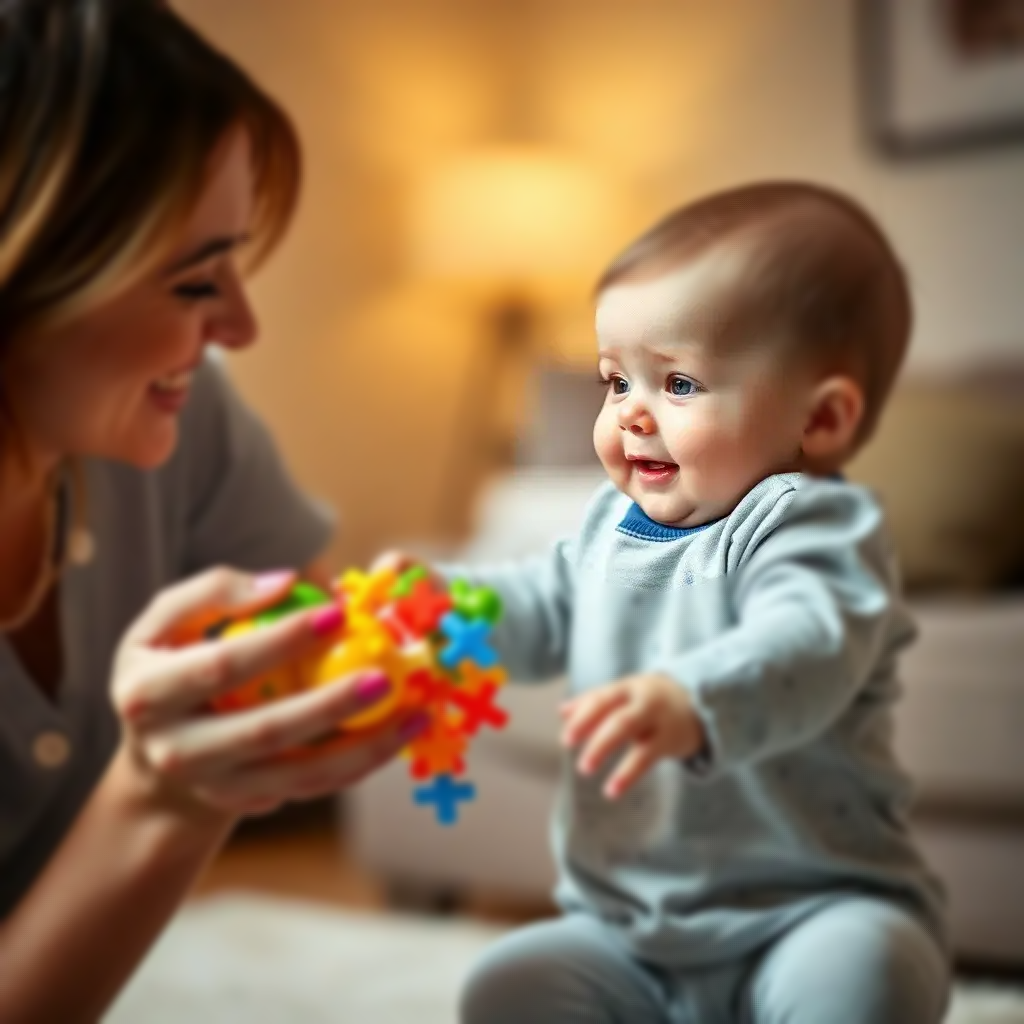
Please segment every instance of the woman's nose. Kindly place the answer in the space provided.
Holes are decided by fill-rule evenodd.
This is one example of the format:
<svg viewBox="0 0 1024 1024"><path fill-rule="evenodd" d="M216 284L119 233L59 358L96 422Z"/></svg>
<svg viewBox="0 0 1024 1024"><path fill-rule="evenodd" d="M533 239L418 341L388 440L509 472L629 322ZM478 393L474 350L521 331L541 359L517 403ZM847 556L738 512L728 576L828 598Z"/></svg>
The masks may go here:
<svg viewBox="0 0 1024 1024"><path fill-rule="evenodd" d="M653 417L644 403L635 399L624 402L619 408L619 425L622 430L628 430L637 435L646 435L654 433L657 428Z"/></svg>
<svg viewBox="0 0 1024 1024"><path fill-rule="evenodd" d="M237 280L224 296L226 300L218 310L208 327L208 335L211 342L230 349L239 349L247 347L255 341L258 333L258 325L254 312L242 285Z"/></svg>

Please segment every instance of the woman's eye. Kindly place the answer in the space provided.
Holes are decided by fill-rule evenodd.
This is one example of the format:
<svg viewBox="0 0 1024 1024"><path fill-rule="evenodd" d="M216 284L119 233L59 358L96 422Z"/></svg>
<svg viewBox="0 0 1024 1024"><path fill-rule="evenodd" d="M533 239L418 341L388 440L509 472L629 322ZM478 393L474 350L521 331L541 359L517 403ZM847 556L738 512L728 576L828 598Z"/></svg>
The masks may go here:
<svg viewBox="0 0 1024 1024"><path fill-rule="evenodd" d="M174 287L174 294L187 301L198 301L219 296L219 289L213 282L207 281L182 283Z"/></svg>
<svg viewBox="0 0 1024 1024"><path fill-rule="evenodd" d="M688 397L699 392L699 386L693 381L685 377L676 375L669 378L668 387L671 394L676 397Z"/></svg>

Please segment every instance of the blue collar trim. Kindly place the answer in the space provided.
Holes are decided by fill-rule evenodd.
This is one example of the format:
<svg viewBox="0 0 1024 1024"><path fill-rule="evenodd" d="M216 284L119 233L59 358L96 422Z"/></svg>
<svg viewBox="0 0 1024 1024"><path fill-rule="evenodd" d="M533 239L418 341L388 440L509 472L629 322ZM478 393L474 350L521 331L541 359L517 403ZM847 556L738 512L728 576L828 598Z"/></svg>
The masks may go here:
<svg viewBox="0 0 1024 1024"><path fill-rule="evenodd" d="M715 520L689 528L681 528L664 525L648 517L636 503L632 503L621 521L615 529L619 532L640 539L663 542L675 540L693 535L701 532L721 520Z"/></svg>

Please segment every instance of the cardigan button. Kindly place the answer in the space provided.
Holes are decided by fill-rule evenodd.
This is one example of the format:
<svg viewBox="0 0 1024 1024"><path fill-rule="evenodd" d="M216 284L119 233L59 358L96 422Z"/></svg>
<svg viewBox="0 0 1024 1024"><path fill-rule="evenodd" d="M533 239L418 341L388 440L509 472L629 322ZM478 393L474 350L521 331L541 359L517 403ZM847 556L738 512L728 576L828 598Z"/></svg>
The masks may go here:
<svg viewBox="0 0 1024 1024"><path fill-rule="evenodd" d="M67 738L60 733L49 731L39 734L33 742L32 751L35 762L38 766L48 769L55 769L65 765L71 753L71 745Z"/></svg>

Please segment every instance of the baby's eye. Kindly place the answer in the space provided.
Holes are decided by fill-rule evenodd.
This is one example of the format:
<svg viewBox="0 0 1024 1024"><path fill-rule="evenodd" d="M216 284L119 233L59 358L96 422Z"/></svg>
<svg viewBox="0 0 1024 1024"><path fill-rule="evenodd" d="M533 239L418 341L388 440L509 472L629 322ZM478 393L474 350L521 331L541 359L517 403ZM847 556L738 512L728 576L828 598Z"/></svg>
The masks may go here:
<svg viewBox="0 0 1024 1024"><path fill-rule="evenodd" d="M696 382L680 375L672 375L668 381L668 389L673 396L678 397L688 397L697 393L700 389Z"/></svg>
<svg viewBox="0 0 1024 1024"><path fill-rule="evenodd" d="M608 385L613 395L623 395L629 392L629 383L624 377L617 375L611 375L607 381Z"/></svg>

